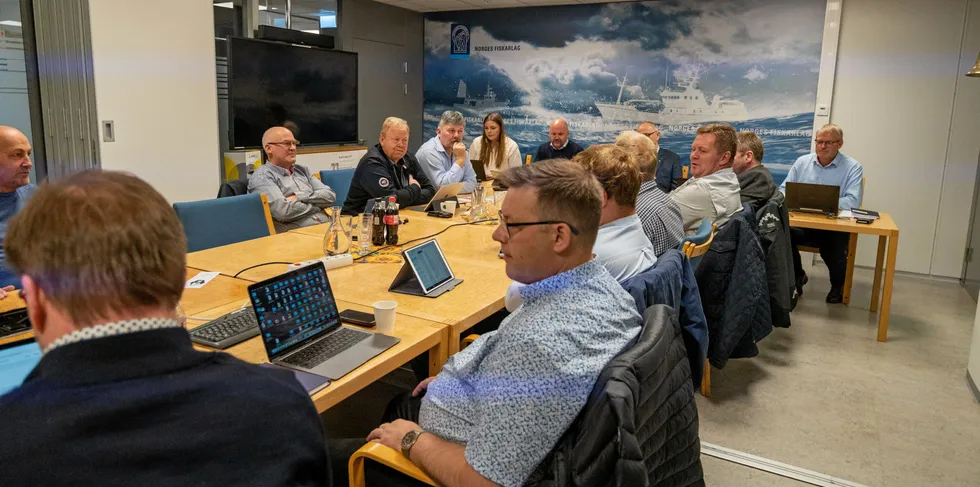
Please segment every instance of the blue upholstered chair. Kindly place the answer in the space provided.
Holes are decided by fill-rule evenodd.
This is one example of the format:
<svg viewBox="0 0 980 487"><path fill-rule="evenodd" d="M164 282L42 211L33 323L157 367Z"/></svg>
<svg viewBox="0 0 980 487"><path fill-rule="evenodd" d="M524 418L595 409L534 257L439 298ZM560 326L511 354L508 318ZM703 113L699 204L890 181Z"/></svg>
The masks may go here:
<svg viewBox="0 0 980 487"><path fill-rule="evenodd" d="M182 203L174 203L173 207L182 223L188 243L188 253L276 234L273 224L266 194L252 194Z"/></svg>
<svg viewBox="0 0 980 487"><path fill-rule="evenodd" d="M688 257L693 268L696 269L701 258L707 251L715 234L715 226L709 219L703 219L695 235L688 236L681 240L679 244L678 249Z"/></svg>
<svg viewBox="0 0 980 487"><path fill-rule="evenodd" d="M320 178L323 183L331 188L336 193L336 201L335 206L343 206L349 191L350 186L352 181L355 169L342 169L338 170L324 170L319 172Z"/></svg>

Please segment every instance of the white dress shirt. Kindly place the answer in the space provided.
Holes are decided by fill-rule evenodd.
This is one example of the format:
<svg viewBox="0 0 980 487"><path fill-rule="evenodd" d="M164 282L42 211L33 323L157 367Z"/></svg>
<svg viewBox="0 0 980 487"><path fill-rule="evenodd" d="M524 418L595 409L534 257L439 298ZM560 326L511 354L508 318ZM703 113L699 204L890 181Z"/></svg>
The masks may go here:
<svg viewBox="0 0 980 487"><path fill-rule="evenodd" d="M725 168L714 173L700 178L692 178L670 193L670 198L679 206L685 231L689 235L695 234L702 220L707 219L719 227L726 223L731 217L742 210L740 195L740 188L737 177L731 168Z"/></svg>

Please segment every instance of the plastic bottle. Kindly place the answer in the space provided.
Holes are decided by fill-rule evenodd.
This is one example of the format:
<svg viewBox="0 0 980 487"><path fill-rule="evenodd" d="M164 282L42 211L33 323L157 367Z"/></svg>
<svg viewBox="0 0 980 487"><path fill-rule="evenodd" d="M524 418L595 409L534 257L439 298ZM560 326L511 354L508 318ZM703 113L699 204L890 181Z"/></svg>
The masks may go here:
<svg viewBox="0 0 980 487"><path fill-rule="evenodd" d="M399 223L396 199L393 195L389 197L385 219L385 223L387 231L386 243L389 245L397 245L398 241L398 227Z"/></svg>
<svg viewBox="0 0 980 487"><path fill-rule="evenodd" d="M372 244L376 246L383 246L385 243L385 224L384 220L385 216L385 204L381 198L377 198L372 213Z"/></svg>

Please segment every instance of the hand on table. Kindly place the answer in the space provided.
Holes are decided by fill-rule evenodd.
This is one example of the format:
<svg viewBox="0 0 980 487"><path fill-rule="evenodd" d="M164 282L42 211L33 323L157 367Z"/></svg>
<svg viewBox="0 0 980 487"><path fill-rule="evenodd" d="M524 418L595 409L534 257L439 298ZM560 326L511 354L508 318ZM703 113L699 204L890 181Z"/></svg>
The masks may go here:
<svg viewBox="0 0 980 487"><path fill-rule="evenodd" d="M8 293L15 291L15 287L11 285L0 288L0 299L3 299L7 297Z"/></svg>

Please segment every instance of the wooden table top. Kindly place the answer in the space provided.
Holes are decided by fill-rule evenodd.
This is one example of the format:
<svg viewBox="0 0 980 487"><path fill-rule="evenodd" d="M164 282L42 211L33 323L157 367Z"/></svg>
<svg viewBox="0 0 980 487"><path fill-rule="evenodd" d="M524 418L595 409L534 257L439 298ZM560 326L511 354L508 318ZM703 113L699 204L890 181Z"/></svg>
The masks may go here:
<svg viewBox="0 0 980 487"><path fill-rule="evenodd" d="M807 213L789 212L790 225L795 227L863 234L882 235L888 236L898 234L899 229L889 213L880 213L880 218L869 224L859 224L852 218L842 218L830 217Z"/></svg>
<svg viewBox="0 0 980 487"><path fill-rule="evenodd" d="M187 255L187 265L194 268L220 272L227 276L233 276L244 269L256 264L271 262L299 262L323 257L322 239L298 233L288 232L191 253ZM242 279L257 282L282 273L287 270L289 264L274 264L250 270L240 274Z"/></svg>
<svg viewBox="0 0 980 487"><path fill-rule="evenodd" d="M322 412L399 367L418 355L444 341L447 327L442 324L398 313L392 335L401 339L399 343L332 383L312 397L318 411ZM223 351L244 361L254 363L268 363L268 357L261 338L257 336ZM235 302L200 313L200 319L188 320L188 329L205 324L203 319L213 319L239 308L241 303ZM341 310L351 309L373 313L373 308L337 299L337 305ZM195 348L204 351L214 350L195 344Z"/></svg>
<svg viewBox="0 0 980 487"><path fill-rule="evenodd" d="M247 300L247 287L251 282L219 275L203 287L196 289L185 289L180 302L185 314L192 316L207 310L232 303L239 306ZM24 301L20 298L19 291L15 291L0 301L0 312L4 312L25 307ZM29 331L22 334L0 338L0 345L34 335ZM201 271L200 269L187 268L186 278L189 279Z"/></svg>

